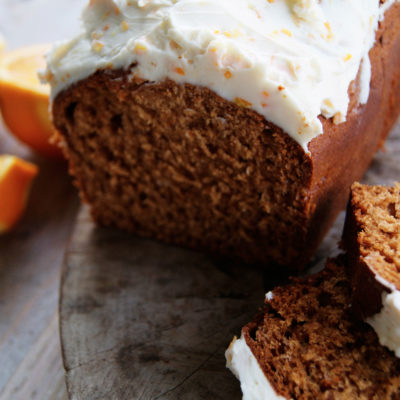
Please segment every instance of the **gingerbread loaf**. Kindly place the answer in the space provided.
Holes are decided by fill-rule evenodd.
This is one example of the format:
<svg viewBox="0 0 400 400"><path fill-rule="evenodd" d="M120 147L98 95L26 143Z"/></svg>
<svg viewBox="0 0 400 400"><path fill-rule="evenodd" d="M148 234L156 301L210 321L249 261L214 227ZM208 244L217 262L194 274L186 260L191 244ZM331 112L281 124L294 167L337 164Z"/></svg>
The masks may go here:
<svg viewBox="0 0 400 400"><path fill-rule="evenodd" d="M235 0L228 2L148 1L97 0L91 1L84 13L84 33L71 42L58 46L49 56L45 77L52 85L52 113L61 144L83 199L90 204L93 217L100 225L113 226L166 242L240 258L247 262L304 268L339 212L345 206L351 183L362 176L399 115L400 106L400 5L396 0L370 2L364 7L361 0L353 0L351 7L327 1L285 1L275 2Z"/></svg>
<svg viewBox="0 0 400 400"><path fill-rule="evenodd" d="M243 400L341 400L390 400L400 398L400 360L391 352L380 344L377 336L370 326L354 317L349 306L351 302L352 293L343 260L339 258L328 261L325 270L316 275L301 279L297 279L290 285L278 288L267 294L263 312L257 318L242 329L242 338L234 340L226 353L227 365L240 380L243 393Z"/></svg>
<svg viewBox="0 0 400 400"><path fill-rule="evenodd" d="M376 330L381 343L400 356L400 183L392 187L363 185L355 182L352 186L343 236L342 246L347 252L349 273L352 287L352 309L359 318L365 320Z"/></svg>

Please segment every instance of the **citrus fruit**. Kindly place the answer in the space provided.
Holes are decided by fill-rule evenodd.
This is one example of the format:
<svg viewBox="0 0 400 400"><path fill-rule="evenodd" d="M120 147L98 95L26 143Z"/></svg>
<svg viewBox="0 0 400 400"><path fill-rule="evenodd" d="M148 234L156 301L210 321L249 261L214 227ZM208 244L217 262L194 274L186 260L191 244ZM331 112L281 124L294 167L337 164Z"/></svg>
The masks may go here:
<svg viewBox="0 0 400 400"><path fill-rule="evenodd" d="M46 68L45 54L49 49L51 45L37 45L18 49L13 51L0 53L0 108L4 121L11 133L24 143L34 150L44 155L57 157L61 157L61 153L58 147L49 142L55 131L49 117L49 97L50 89L49 85L40 83L37 73L39 69Z"/></svg>
<svg viewBox="0 0 400 400"><path fill-rule="evenodd" d="M26 207L31 185L39 170L35 165L13 156L7 155L0 155L0 234L8 231L16 224L23 214Z"/></svg>

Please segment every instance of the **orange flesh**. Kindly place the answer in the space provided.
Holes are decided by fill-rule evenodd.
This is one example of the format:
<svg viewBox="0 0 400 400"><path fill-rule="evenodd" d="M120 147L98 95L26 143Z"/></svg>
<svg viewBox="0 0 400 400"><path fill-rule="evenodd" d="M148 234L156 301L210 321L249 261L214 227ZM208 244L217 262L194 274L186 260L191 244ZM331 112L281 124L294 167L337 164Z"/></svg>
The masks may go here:
<svg viewBox="0 0 400 400"><path fill-rule="evenodd" d="M12 156L0 156L0 233L7 231L15 225L22 215L25 209L31 185L33 180L38 172L38 168L34 165Z"/></svg>
<svg viewBox="0 0 400 400"><path fill-rule="evenodd" d="M45 67L44 53L50 48L46 46L35 46L20 49L12 52L4 53L0 58L0 108L5 124L18 139L34 150L44 155L54 157L61 157L61 151L49 141L55 131L49 117L49 86L41 84L37 75L37 71Z"/></svg>

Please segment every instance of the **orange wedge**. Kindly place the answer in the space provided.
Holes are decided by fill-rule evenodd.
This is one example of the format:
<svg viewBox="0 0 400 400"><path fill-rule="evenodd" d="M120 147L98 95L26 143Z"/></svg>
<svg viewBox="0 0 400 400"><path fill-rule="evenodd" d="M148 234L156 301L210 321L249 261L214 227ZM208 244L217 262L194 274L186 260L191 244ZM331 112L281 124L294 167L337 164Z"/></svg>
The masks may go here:
<svg viewBox="0 0 400 400"><path fill-rule="evenodd" d="M35 165L20 159L14 156L2 155L0 158L0 234L8 231L16 224L23 214L25 210L30 190L31 185L39 170Z"/></svg>
<svg viewBox="0 0 400 400"><path fill-rule="evenodd" d="M51 45L36 45L0 54L0 109L5 123L11 132L21 141L34 150L44 155L55 157L60 157L61 153L57 146L49 142L55 131L49 117L49 97L50 89L49 85L41 84L37 75L38 70L46 67L45 54L49 49Z"/></svg>

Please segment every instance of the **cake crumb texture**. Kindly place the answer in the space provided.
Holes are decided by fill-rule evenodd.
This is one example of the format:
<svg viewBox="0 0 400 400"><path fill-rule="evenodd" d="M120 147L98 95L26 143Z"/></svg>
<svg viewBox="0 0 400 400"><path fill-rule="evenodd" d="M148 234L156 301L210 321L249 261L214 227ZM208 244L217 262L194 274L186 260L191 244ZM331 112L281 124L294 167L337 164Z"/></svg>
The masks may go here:
<svg viewBox="0 0 400 400"><path fill-rule="evenodd" d="M304 205L311 179L311 161L302 148L278 128L265 122L257 113L221 99L210 90L189 85L178 85L170 80L156 85L139 81L120 80L122 74L117 73L102 73L82 83L79 91L66 92L61 107L56 105L57 120L68 145L68 155L85 199L91 204L94 218L104 226L114 226L165 241L241 257L249 262L266 259L265 254L279 260L285 248L284 261L301 256L296 242L303 240L306 234L307 216ZM281 212L285 203L285 213Z"/></svg>
<svg viewBox="0 0 400 400"><path fill-rule="evenodd" d="M391 400L400 398L400 361L389 351L380 345L377 336L371 327L361 321L355 319L349 307L351 300L351 289L342 260L329 260L326 269L319 274L302 279L295 280L293 284L275 289L271 300L266 302L264 313L242 330L248 344L263 370L266 377L280 395L292 400L339 399Z"/></svg>
<svg viewBox="0 0 400 400"><path fill-rule="evenodd" d="M356 183L352 187L351 208L357 225L358 235L357 239L358 243L360 256L369 266L377 274L400 290L400 184L397 183L394 187L374 186L368 186Z"/></svg>
<svg viewBox="0 0 400 400"><path fill-rule="evenodd" d="M347 253L348 265L348 273L350 277L353 292L352 307L354 313L362 320L381 312L382 306L382 297L384 293L400 290L400 187L398 183L393 187L363 185L359 183L353 183L348 204L346 218L341 246Z"/></svg>

